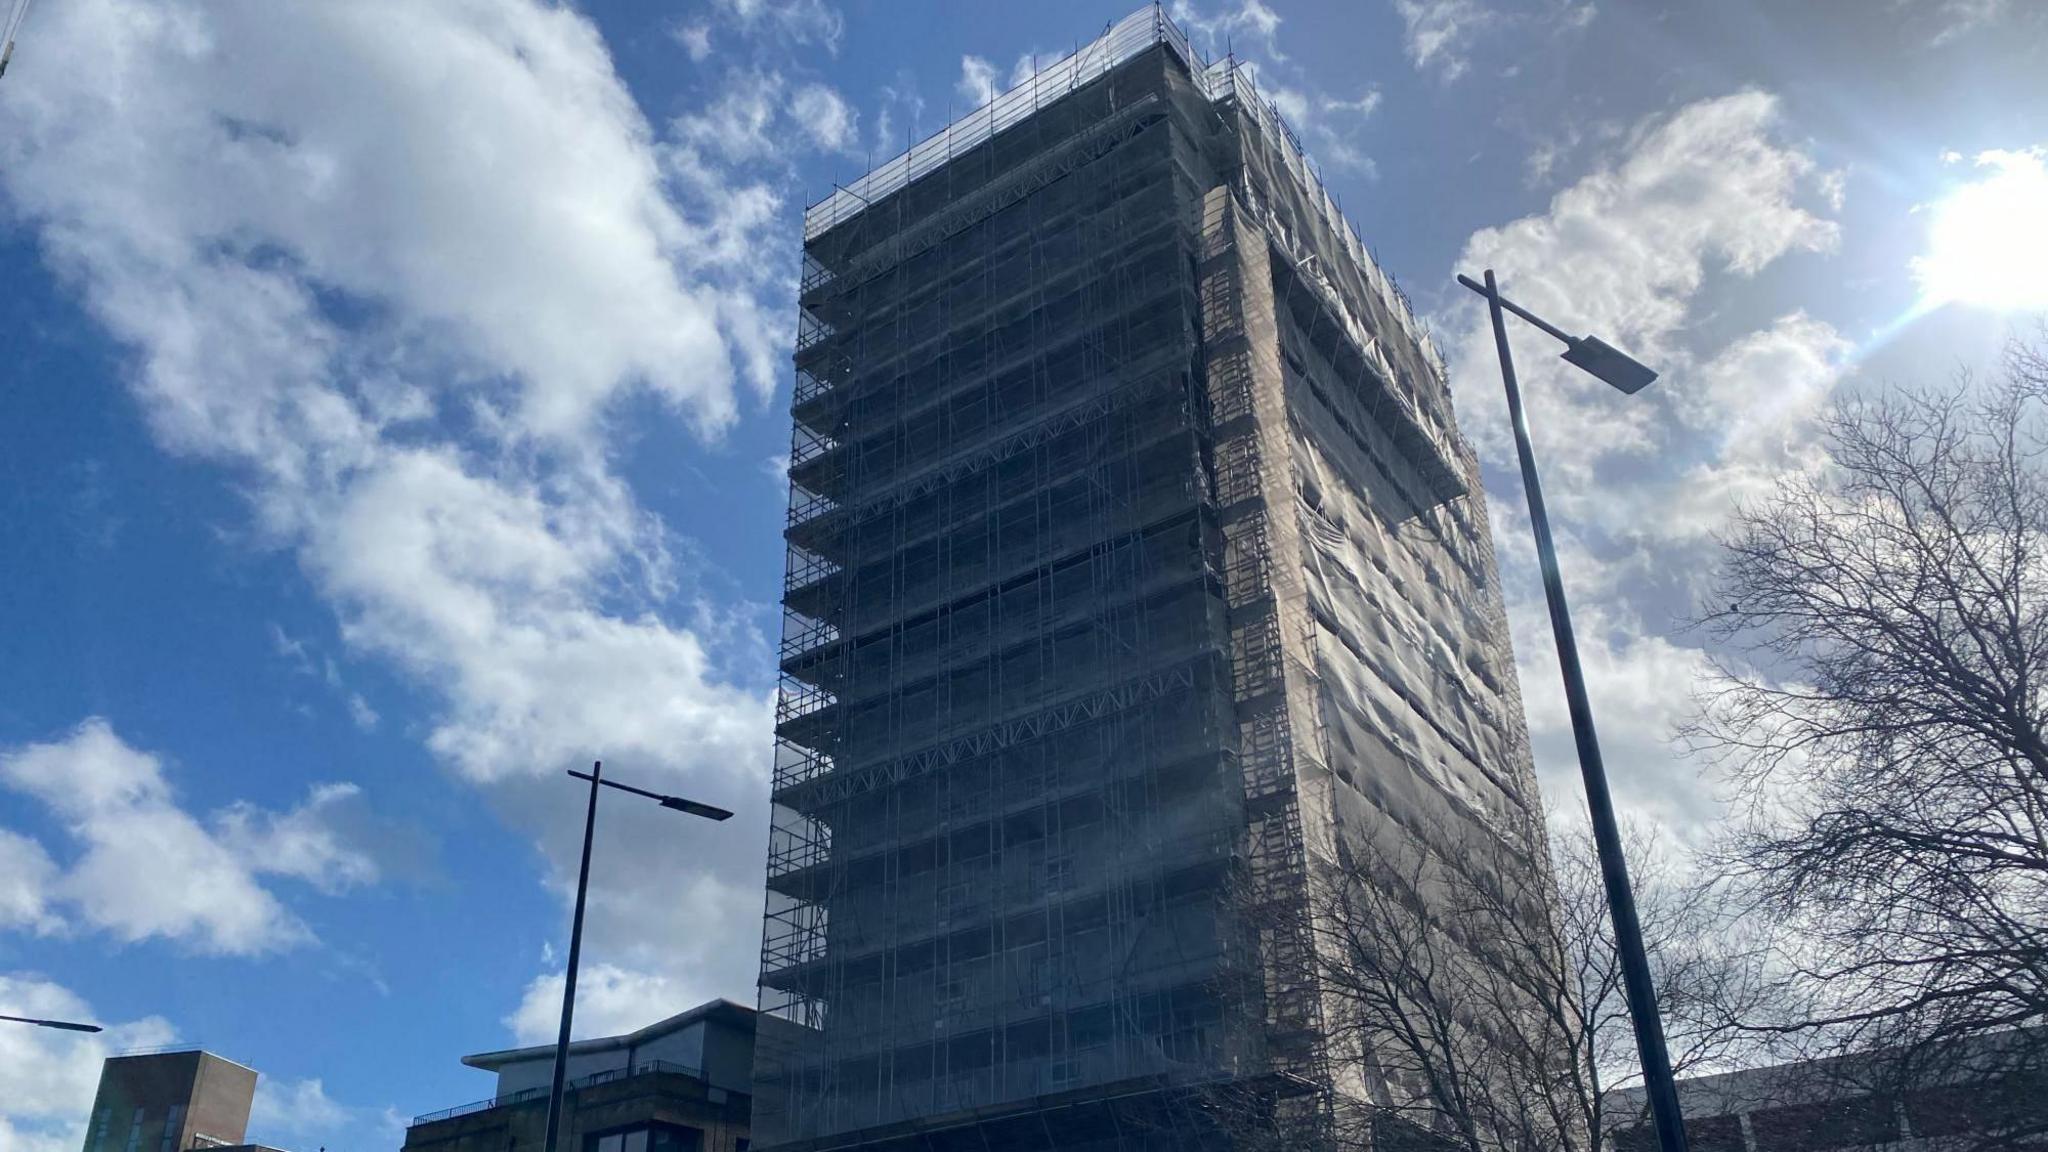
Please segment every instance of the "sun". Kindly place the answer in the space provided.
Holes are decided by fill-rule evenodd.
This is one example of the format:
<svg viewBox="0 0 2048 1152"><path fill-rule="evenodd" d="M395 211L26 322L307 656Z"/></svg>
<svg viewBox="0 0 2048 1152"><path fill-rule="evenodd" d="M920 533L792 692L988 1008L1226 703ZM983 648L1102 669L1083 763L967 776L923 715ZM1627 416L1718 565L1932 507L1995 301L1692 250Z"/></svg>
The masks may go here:
<svg viewBox="0 0 2048 1152"><path fill-rule="evenodd" d="M2038 148L2021 151L1987 151L1975 157L1975 166L1990 173L1982 179L1961 186L1931 207L1928 254L1912 261L1924 308L1956 303L2002 312L2048 310L2048 152Z"/></svg>

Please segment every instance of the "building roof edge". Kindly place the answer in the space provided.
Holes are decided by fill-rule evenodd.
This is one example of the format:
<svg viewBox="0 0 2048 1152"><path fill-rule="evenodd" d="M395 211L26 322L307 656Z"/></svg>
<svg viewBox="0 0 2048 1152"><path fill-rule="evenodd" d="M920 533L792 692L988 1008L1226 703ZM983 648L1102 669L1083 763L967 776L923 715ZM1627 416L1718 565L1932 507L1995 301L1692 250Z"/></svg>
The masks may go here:
<svg viewBox="0 0 2048 1152"><path fill-rule="evenodd" d="M595 1053L635 1047L648 1041L708 1019L723 1017L735 1023L749 1022L756 1014L755 1009L728 999L718 998L657 1021L630 1033L572 1041L569 1047L570 1055ZM486 1070L496 1070L504 1065L553 1056L554 1044L544 1044L511 1049L482 1052L460 1057L464 1065Z"/></svg>

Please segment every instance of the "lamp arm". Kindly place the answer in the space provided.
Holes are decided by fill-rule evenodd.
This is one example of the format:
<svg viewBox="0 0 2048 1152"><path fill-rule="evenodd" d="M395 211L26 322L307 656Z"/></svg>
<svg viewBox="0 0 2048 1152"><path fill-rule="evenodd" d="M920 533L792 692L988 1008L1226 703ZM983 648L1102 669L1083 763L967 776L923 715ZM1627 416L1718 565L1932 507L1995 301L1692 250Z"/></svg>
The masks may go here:
<svg viewBox="0 0 2048 1152"><path fill-rule="evenodd" d="M1579 340L1496 292L1491 292L1482 284L1463 274L1458 274L1457 281L1482 297L1497 298L1504 309L1516 315L1569 346L1576 345Z"/></svg>

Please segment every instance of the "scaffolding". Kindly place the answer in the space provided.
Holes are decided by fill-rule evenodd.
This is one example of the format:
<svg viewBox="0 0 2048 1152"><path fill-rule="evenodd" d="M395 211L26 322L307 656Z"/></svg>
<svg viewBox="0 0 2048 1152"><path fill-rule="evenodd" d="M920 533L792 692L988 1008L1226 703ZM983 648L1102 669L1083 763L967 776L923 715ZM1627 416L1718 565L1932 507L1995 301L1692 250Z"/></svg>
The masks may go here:
<svg viewBox="0 0 2048 1152"><path fill-rule="evenodd" d="M1068 56L1046 63L1027 79L930 136L807 208L804 220L805 243L864 213L874 204L946 168L952 160L1033 119L1041 110L1156 47L1163 46L1189 70L1192 83L1212 104L1232 106L1252 123L1272 150L1275 164L1301 186L1305 202L1334 239L1334 247L1356 267L1375 293L1396 309L1402 330L1431 357L1437 378L1443 376L1443 362L1426 327L1414 316L1411 302L1391 276L1384 272L1321 179L1320 171L1273 103L1258 92L1253 68L1232 56L1210 63L1158 3L1151 3L1109 26L1101 36Z"/></svg>
<svg viewBox="0 0 2048 1152"><path fill-rule="evenodd" d="M1439 359L1401 294L1372 261L1288 131L1236 61L1206 62L1156 5L807 211L795 364L783 627L756 1065L754 1137L759 1147L1196 1148L1230 1144L1212 1089L1253 1085L1267 1108L1328 1119L1333 1088L1307 903L1334 809L1329 793L1333 709L1359 709L1333 643L1357 644L1329 582L1315 579L1297 490L1316 438L1342 433L1397 462L1398 483L1440 535L1470 532L1470 455L1451 426ZM1319 387L1327 419L1303 407Z"/></svg>

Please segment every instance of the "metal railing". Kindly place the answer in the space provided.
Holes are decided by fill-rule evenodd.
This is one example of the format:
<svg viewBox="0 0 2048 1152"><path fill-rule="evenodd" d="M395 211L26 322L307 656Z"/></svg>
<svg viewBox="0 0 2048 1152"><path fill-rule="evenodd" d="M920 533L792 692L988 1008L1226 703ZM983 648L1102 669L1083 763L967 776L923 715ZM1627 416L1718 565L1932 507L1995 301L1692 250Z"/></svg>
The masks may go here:
<svg viewBox="0 0 2048 1152"><path fill-rule="evenodd" d="M1251 69L1234 60L1227 60L1197 72L1207 95L1215 102L1231 101L1246 112L1276 151L1282 165L1304 186L1310 203L1334 233L1339 244L1362 271L1368 283L1393 312L1396 320L1423 350L1440 376L1444 370L1442 358L1426 328L1417 320L1405 292L1382 270L1349 220L1342 213L1320 178L1319 170L1275 105L1257 92Z"/></svg>
<svg viewBox="0 0 2048 1152"><path fill-rule="evenodd" d="M1070 55L1035 71L1028 79L806 208L803 236L807 242L866 210L875 202L940 169L953 158L1022 123L1045 106L1159 44L1166 44L1187 66L1197 86L1212 102L1236 104L1262 129L1283 165L1306 188L1308 202L1324 219L1342 246L1441 375L1444 363L1427 329L1418 321L1404 292L1377 264L1352 224L1344 217L1296 135L1274 105L1258 92L1250 68L1230 56L1211 64L1158 3L1150 3L1114 24L1099 38ZM813 278L829 276L821 267Z"/></svg>
<svg viewBox="0 0 2048 1152"><path fill-rule="evenodd" d="M866 209L870 204L943 167L955 154L974 147L1030 118L1039 108L1170 37L1186 59L1191 53L1185 37L1157 5L1150 4L1116 23L1099 38L1073 54L1035 72L1032 77L839 189L805 211L806 242Z"/></svg>
<svg viewBox="0 0 2048 1152"><path fill-rule="evenodd" d="M698 1067L670 1061L655 1060L642 1062L623 1068L611 1069L569 1081L565 1085L565 1091L573 1091L653 1073L663 1072L703 1079L703 1070ZM408 1126L417 1126L547 1098L550 1088L541 1086L415 1116Z"/></svg>

